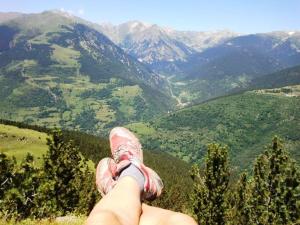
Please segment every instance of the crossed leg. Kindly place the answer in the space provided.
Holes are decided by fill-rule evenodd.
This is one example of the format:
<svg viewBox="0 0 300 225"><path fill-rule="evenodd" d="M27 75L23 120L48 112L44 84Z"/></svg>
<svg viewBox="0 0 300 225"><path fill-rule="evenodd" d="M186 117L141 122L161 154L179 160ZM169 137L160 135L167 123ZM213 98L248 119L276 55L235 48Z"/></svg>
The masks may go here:
<svg viewBox="0 0 300 225"><path fill-rule="evenodd" d="M145 204L141 204L140 195L140 190L136 180L129 176L121 178L115 187L108 194L103 197L100 201L94 208L90 214L86 222L86 225L156 225L173 225L177 224L188 225L196 225L196 222L190 217L184 214L178 213L172 211L150 206Z"/></svg>
<svg viewBox="0 0 300 225"><path fill-rule="evenodd" d="M141 213L140 189L137 183L134 178L127 176L119 180L115 187L106 195L98 202L90 214L86 222L86 225L138 225Z"/></svg>
<svg viewBox="0 0 300 225"><path fill-rule="evenodd" d="M194 219L187 215L164 209L156 207L153 207L143 203L142 206L142 212L139 225L174 225L178 224L183 225L197 225L197 224Z"/></svg>

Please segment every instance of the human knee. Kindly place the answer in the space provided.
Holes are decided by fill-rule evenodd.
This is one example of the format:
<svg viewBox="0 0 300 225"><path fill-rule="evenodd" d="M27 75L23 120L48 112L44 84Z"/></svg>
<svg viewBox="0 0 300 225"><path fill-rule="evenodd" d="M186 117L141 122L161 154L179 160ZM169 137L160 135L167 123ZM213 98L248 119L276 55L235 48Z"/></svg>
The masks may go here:
<svg viewBox="0 0 300 225"><path fill-rule="evenodd" d="M87 221L86 220L86 225L97 225L116 224L120 224L119 218L118 218L116 214L109 210L101 210L89 217Z"/></svg>
<svg viewBox="0 0 300 225"><path fill-rule="evenodd" d="M196 221L191 217L185 214L179 213L174 213L169 217L167 225L173 225L177 224L186 225L197 225Z"/></svg>

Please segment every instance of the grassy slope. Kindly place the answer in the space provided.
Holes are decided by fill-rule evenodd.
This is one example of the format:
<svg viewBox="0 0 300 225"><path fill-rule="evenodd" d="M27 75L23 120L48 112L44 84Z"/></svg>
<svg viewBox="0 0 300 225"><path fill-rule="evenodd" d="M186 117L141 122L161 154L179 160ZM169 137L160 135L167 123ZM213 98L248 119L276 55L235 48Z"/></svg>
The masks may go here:
<svg viewBox="0 0 300 225"><path fill-rule="evenodd" d="M28 129L23 129L13 126L0 124L0 151L5 153L10 156L15 156L18 161L22 160L28 152L34 155L39 159L45 154L47 150L46 139L48 135L44 133Z"/></svg>
<svg viewBox="0 0 300 225"><path fill-rule="evenodd" d="M56 13L46 12L45 13L26 16L22 19L18 19L0 27L3 33L11 33L11 35L1 37L1 41L8 44L13 35L17 35L13 48L1 49L0 60L0 118L25 122L42 126L52 127L56 126L65 128L97 133L115 125L148 119L168 109L172 104L167 96L145 85L150 76L149 71L145 71L143 66L127 56L107 39L84 25L75 28L73 19L68 19ZM145 78L145 82L137 81L137 71L141 72ZM128 63L122 64L123 60L129 59ZM84 37L85 33L93 34L88 37ZM96 47L90 46L93 42L97 43ZM103 53L95 47L105 49Z"/></svg>
<svg viewBox="0 0 300 225"><path fill-rule="evenodd" d="M299 151L297 151L300 147L300 86L294 86L271 90L246 92L242 94L234 95L217 99L172 113L168 116L162 117L147 124L136 123L128 126L137 131L142 138L145 145L149 148L158 148L164 151L170 152L174 155L186 160L197 161L202 159L205 154L207 143L216 142L229 145L232 164L238 168L246 168L259 153L263 151L265 145L269 144L274 135L278 135L285 140L287 148L291 151L293 157L299 161L300 157Z"/></svg>

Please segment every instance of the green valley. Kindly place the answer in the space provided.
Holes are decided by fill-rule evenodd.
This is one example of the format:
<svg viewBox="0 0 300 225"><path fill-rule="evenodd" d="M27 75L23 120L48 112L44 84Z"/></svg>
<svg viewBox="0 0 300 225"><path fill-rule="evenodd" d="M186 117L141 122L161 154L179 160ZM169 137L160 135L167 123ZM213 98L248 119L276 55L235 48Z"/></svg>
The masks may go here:
<svg viewBox="0 0 300 225"><path fill-rule="evenodd" d="M0 118L18 121L49 127L59 126L68 129L73 129L93 133L100 133L111 127L134 121L139 121L149 119L172 108L173 102L164 89L164 81L136 60L126 54L118 47L113 44L110 40L87 24L87 22L75 17L70 18L52 11L39 14L25 15L0 25L0 32L7 34L1 38L0 51Z"/></svg>
<svg viewBox="0 0 300 225"><path fill-rule="evenodd" d="M273 136L277 135L283 139L287 147L295 159L300 160L299 150L300 144L300 91L300 86L294 86L272 89L252 91L219 98L197 105L173 112L166 116L154 120L147 123L137 123L129 124L128 127L139 133L145 146L150 149L159 149L170 153L175 156L191 162L201 161L206 153L206 145L214 142L227 145L231 149L229 153L233 164L238 170L242 168L247 168L251 165L254 158L261 153L264 147Z"/></svg>

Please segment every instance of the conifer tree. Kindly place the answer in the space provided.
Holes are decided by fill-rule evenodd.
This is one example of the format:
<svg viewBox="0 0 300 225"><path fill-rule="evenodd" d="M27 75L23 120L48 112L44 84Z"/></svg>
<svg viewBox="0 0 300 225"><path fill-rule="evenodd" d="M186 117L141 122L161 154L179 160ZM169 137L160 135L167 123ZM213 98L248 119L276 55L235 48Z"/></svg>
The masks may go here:
<svg viewBox="0 0 300 225"><path fill-rule="evenodd" d="M64 215L65 214L73 211L78 207L81 189L78 185L78 181L84 183L85 175L84 169L88 169L85 162L83 161L78 148L74 146L72 142L63 142L62 131L55 130L52 135L52 139L48 138L47 142L49 149L47 153L44 157L43 174L44 179L39 189L39 197L35 199L40 205L40 216Z"/></svg>
<svg viewBox="0 0 300 225"><path fill-rule="evenodd" d="M234 191L230 194L229 199L230 197L231 208L228 213L230 215L228 216L229 220L227 224L240 225L252 225L253 223L251 215L250 200L251 199L250 184L248 180L247 174L245 172L241 174L236 186L237 187L231 191Z"/></svg>
<svg viewBox="0 0 300 225"><path fill-rule="evenodd" d="M33 155L29 154L27 154L21 164L16 175L15 185L20 193L22 197L22 204L18 210L18 213L19 217L24 218L31 217L29 216L34 216L34 211L36 210L37 206L34 201L34 199L37 194L41 179L40 173L40 169L37 168L34 163L34 159Z"/></svg>
<svg viewBox="0 0 300 225"><path fill-rule="evenodd" d="M292 161L280 142L277 137L275 137L271 146L269 146L265 153L258 157L254 166L254 183L252 191L252 205L253 217L256 224L286 224L295 223L300 218L299 203L299 190L300 178L298 169Z"/></svg>
<svg viewBox="0 0 300 225"><path fill-rule="evenodd" d="M0 202L4 197L4 195L5 191L12 187L13 183L14 172L16 163L15 160L14 160L10 158L5 154L4 153L0 153Z"/></svg>
<svg viewBox="0 0 300 225"><path fill-rule="evenodd" d="M18 191L14 187L14 181L16 166L16 160L8 157L5 153L0 153L0 212L7 218L14 216L18 213L16 213L18 206L18 202L13 200L19 198L14 198L14 196L19 197L21 197Z"/></svg>
<svg viewBox="0 0 300 225"><path fill-rule="evenodd" d="M204 176L202 177L198 168L194 167L192 171L192 178L194 181L194 193L192 197L193 205L193 210L200 224L215 225L222 225L226 223L226 204L225 197L228 186L229 180L228 153L227 149L215 144L210 144L208 148L207 156L205 162L206 163L204 172Z"/></svg>

